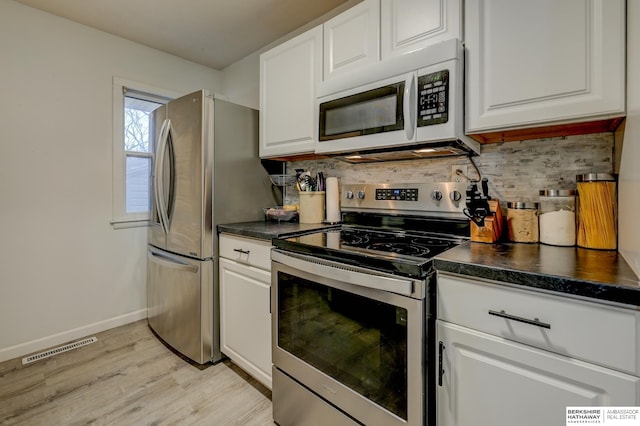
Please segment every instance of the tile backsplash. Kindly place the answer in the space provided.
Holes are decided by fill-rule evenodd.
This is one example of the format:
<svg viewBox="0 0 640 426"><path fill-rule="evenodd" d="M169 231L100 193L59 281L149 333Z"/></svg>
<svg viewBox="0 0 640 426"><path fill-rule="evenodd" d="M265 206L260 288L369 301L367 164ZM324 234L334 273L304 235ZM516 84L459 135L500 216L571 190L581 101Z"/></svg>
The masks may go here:
<svg viewBox="0 0 640 426"><path fill-rule="evenodd" d="M488 178L490 196L499 198L504 209L507 201L537 201L540 189L574 189L576 185L576 175L587 173L614 173L614 136L612 132L595 134L482 145L482 154L472 158L482 177ZM437 159L423 159L363 164L352 164L334 159L310 160L286 163L288 173L293 174L295 169L309 170L314 174L321 170L326 176L339 177L340 182L351 183L406 183L451 181L451 165L467 165L469 179L477 179L478 175L470 159L466 157L448 157ZM297 203L297 193L292 186L285 190L285 203Z"/></svg>

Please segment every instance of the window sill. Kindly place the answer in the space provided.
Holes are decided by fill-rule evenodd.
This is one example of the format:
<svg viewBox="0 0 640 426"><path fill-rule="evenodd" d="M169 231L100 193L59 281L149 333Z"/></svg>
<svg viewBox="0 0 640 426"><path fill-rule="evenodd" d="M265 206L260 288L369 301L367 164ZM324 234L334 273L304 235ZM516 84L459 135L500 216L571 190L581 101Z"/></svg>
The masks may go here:
<svg viewBox="0 0 640 426"><path fill-rule="evenodd" d="M133 228L138 227L145 227L149 225L150 221L146 219L141 220L112 220L110 223L114 230L123 229Z"/></svg>

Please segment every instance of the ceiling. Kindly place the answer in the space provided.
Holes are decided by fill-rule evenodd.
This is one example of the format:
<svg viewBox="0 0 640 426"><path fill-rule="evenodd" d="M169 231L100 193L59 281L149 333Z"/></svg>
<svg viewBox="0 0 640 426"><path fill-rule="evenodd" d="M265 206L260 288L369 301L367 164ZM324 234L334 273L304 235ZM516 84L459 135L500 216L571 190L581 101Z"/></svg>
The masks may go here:
<svg viewBox="0 0 640 426"><path fill-rule="evenodd" d="M198 63L220 70L320 17L333 9L346 3L355 3L351 0L158 0L15 0L21 3L174 55Z"/></svg>

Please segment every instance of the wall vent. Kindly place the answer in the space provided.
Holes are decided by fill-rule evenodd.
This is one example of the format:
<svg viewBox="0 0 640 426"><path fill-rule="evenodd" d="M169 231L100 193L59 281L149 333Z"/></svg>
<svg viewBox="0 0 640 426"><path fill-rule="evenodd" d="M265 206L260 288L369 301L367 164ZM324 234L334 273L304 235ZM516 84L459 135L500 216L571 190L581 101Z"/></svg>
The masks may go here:
<svg viewBox="0 0 640 426"><path fill-rule="evenodd" d="M55 348L48 350L44 352L29 356L22 359L22 363L23 365L37 361L74 349L84 346L88 345L97 341L97 339L94 335L94 337L87 338L74 342Z"/></svg>

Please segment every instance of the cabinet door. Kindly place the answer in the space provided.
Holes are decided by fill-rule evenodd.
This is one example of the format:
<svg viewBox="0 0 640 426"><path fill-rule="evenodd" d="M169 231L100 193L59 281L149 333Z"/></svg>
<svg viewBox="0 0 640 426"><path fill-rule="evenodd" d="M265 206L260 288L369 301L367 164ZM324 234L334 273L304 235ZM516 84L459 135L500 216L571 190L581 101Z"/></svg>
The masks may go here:
<svg viewBox="0 0 640 426"><path fill-rule="evenodd" d="M322 64L322 27L318 26L260 55L260 158L312 153L315 147L317 118L315 112L316 85L321 80Z"/></svg>
<svg viewBox="0 0 640 426"><path fill-rule="evenodd" d="M621 116L625 113L625 0L465 0L465 42L467 50L467 122L466 133L476 133L598 120Z"/></svg>
<svg viewBox="0 0 640 426"><path fill-rule="evenodd" d="M441 426L475 426L479 425L508 426L516 424L520 426L565 425L565 414L567 406L637 406L640 401L640 382L639 378L565 357L438 320L437 325L436 357L442 352L442 368L436 367L437 424ZM442 351L438 347L440 342L443 346ZM444 372L439 381L441 368Z"/></svg>
<svg viewBox="0 0 640 426"><path fill-rule="evenodd" d="M323 26L324 32L324 80L328 80L334 76L343 72L360 68L379 61L380 31L380 0L366 0L327 21Z"/></svg>
<svg viewBox="0 0 640 426"><path fill-rule="evenodd" d="M221 351L235 363L270 389L272 380L271 342L270 286L271 272L247 266L225 259L220 259L220 315L221 337Z"/></svg>
<svg viewBox="0 0 640 426"><path fill-rule="evenodd" d="M461 0L381 0L381 56L383 60L405 54L448 39L455 38L462 39L462 17Z"/></svg>

